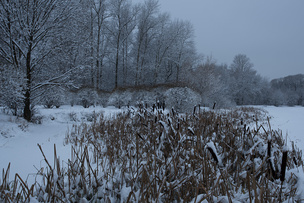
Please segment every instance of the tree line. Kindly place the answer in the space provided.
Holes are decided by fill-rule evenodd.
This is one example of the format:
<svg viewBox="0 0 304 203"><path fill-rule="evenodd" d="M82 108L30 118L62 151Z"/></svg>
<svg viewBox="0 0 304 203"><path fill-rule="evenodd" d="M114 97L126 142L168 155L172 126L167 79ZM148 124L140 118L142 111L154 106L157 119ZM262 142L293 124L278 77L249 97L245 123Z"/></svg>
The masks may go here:
<svg viewBox="0 0 304 203"><path fill-rule="evenodd" d="M195 68L190 71L190 75L189 84L191 84L193 88L200 92L203 98L206 98L207 103L213 103L213 101L218 101L222 106L233 105L286 105L291 106L296 105L300 105L304 106L304 74L292 75L281 78L270 80L263 77L254 69L254 66L249 57L243 54L239 54L234 57L232 62L229 66L225 64L219 65L214 61L207 58L204 63L201 63Z"/></svg>
<svg viewBox="0 0 304 203"><path fill-rule="evenodd" d="M102 91L114 91L119 88L150 87L162 85L187 86L198 91L207 102L214 100L224 103L247 104L262 104L271 103L269 96L270 83L257 74L249 58L245 55L240 54L235 57L231 65L218 65L210 58L203 58L196 52L192 24L187 21L171 19L167 13L160 12L158 0L147 0L136 5L129 0L25 0L2 0L0 4L0 36L1 104L22 112L24 118L30 121L33 114L33 107L49 94L56 95L63 91L69 91L81 88L87 88Z"/></svg>

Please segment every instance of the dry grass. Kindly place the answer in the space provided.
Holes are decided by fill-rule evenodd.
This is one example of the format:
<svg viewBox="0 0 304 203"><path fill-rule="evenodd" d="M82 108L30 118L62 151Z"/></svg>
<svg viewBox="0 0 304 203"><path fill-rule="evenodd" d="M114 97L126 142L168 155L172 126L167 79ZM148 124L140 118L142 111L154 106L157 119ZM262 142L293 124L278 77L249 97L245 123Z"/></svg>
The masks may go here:
<svg viewBox="0 0 304 203"><path fill-rule="evenodd" d="M297 201L296 196L298 177L294 174L288 171L293 168L303 166L302 153L294 147L287 152L284 148L284 140L279 132L258 124L261 114L259 110L247 108L217 113L213 111L202 111L189 115L180 115L173 111L166 113L143 108L136 110L130 109L112 119L104 119L102 116L91 125L82 124L73 128L66 138L66 142L73 143L72 156L68 163L68 168L61 168L54 148L55 168L48 164L48 168L36 176L43 176L43 182L29 188L18 176L12 183L7 183L9 167L4 173L0 187L1 199L11 201L27 201L30 195L35 196L40 202L78 202L82 199L93 202L192 202L201 202L205 199L209 202L233 201L250 202L260 202Z"/></svg>

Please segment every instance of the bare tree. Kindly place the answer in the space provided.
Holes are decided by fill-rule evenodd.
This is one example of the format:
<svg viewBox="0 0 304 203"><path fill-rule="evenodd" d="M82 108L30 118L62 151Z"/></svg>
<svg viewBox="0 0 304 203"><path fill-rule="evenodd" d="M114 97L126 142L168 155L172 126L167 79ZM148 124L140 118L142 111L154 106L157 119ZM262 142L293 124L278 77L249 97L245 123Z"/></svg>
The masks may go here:
<svg viewBox="0 0 304 203"><path fill-rule="evenodd" d="M165 61L167 60L166 58L168 55L168 53L173 44L176 37L175 33L171 32L173 31L170 27L170 16L166 13L158 15L158 23L155 29L155 38L153 41L152 49L153 49L154 54L153 54L155 59L154 62L154 84L156 85L158 81L161 66L164 66Z"/></svg>
<svg viewBox="0 0 304 203"><path fill-rule="evenodd" d="M156 17L159 11L159 5L157 0L148 0L141 6L137 21L137 34L135 42L136 55L135 62L136 71L135 81L135 85L139 85L142 81L142 76L144 68L144 67L147 63L148 57L148 52L151 45L151 41L155 36L155 31L154 29L158 23L158 22Z"/></svg>
<svg viewBox="0 0 304 203"><path fill-rule="evenodd" d="M11 1L7 0L0 3L1 17L0 27L2 32L0 36L1 46L0 51L1 58L5 59L8 63L12 64L19 70L25 74L26 81L24 85L24 108L23 115L26 120L30 121L32 116L31 103L33 92L43 85L41 84L34 84L35 75L40 68L44 61L52 52L54 48L50 42L60 28L66 16L63 15L65 11L66 7L65 1L51 0L19 0ZM53 82L61 77L56 77L47 81Z"/></svg>
<svg viewBox="0 0 304 203"><path fill-rule="evenodd" d="M96 87L98 90L101 86L101 84L103 72L104 59L106 55L108 43L107 42L107 36L105 31L105 27L106 19L110 17L110 15L108 11L108 2L105 0L89 0L91 7L92 5L91 16L91 32L92 56L95 61L96 77Z"/></svg>
<svg viewBox="0 0 304 203"><path fill-rule="evenodd" d="M175 36L174 41L170 49L170 54L168 54L168 58L167 58L169 65L171 62L172 66L169 68L175 67L175 82L178 83L180 82L181 78L180 79L181 72L184 73L189 70L185 70L193 67L197 60L197 56L194 44L194 40L193 39L194 35L194 31L191 23L187 21L175 20L177 21L172 22L171 27L170 29L175 33L171 36Z"/></svg>
<svg viewBox="0 0 304 203"><path fill-rule="evenodd" d="M134 9L129 1L123 0L114 0L110 3L111 15L111 22L108 28L112 41L112 46L114 51L114 55L115 79L114 84L115 82L115 90L118 86L118 81L120 62L124 63L124 61L128 54L128 44L124 42L128 41L129 37L135 29L136 25L136 16L138 11L135 7ZM127 72L124 69L123 72ZM124 65L126 64L121 64Z"/></svg>
<svg viewBox="0 0 304 203"><path fill-rule="evenodd" d="M236 104L241 105L246 104L251 101L252 97L255 93L255 89L258 87L257 80L257 74L255 70L253 70L253 65L250 61L250 60L246 55L242 54L239 54L234 57L233 63L230 65L231 75L231 83L230 87Z"/></svg>

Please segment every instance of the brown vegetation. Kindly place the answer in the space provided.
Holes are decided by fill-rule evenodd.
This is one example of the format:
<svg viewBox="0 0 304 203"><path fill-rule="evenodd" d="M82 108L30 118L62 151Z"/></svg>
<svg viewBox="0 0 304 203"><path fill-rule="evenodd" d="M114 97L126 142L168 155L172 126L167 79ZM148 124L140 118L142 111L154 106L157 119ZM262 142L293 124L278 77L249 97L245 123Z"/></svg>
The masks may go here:
<svg viewBox="0 0 304 203"><path fill-rule="evenodd" d="M226 201L257 202L297 201L297 185L298 177L289 170L303 165L301 152L294 147L288 151L284 148L285 143L281 135L277 131L266 128L257 121L262 115L258 109L245 108L229 111L216 112L212 111L202 111L191 114L178 115L174 110L166 112L143 108L136 110L131 109L110 119L106 119L102 116L91 125L84 124L74 127L66 137L66 143L72 143L72 156L68 163L68 168L61 168L55 150L55 168L49 165L48 169L36 175L43 177L43 182L29 188L17 175L13 183L8 183L8 170L4 172L0 188L0 199L12 201L26 201L31 196L35 196L38 201L57 202L64 201L78 202L82 200L97 202L153 202L182 202L201 202L205 199L209 202L221 202L224 198Z"/></svg>

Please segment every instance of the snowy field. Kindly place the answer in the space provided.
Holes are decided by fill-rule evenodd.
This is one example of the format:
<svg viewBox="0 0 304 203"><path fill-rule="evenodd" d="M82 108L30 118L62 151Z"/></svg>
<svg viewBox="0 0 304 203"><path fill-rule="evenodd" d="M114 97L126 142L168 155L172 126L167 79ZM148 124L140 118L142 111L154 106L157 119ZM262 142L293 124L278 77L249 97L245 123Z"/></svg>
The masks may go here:
<svg viewBox="0 0 304 203"><path fill-rule="evenodd" d="M54 157L54 143L56 146L56 150L63 164L70 158L71 146L63 144L65 136L74 124L78 124L82 122L89 122L94 115L104 114L106 116L112 116L121 111L113 107L103 108L99 107L86 109L80 106L64 106L57 109L46 109L42 107L37 108L38 115L42 116L42 124L28 124L23 119L14 117L6 114L1 109L0 118L0 169L6 169L9 163L11 163L10 170L10 179L14 179L14 174L18 173L23 179L27 179L29 183L33 182L36 174L40 168L46 166L42 155L37 144L41 145L46 157L52 164ZM271 119L270 121L272 129L281 129L284 136L287 135L288 141L293 141L300 149L304 150L304 107L285 107L263 106L259 106L267 111Z"/></svg>
<svg viewBox="0 0 304 203"><path fill-rule="evenodd" d="M280 129L282 130L282 134L284 137L284 139L287 135L287 140L290 145L290 141L294 141L296 145L299 149L304 150L304 107L299 106L293 107L280 107L268 106L266 107L261 107L263 108L267 111L271 117L270 124L271 122L271 127L274 129Z"/></svg>
<svg viewBox="0 0 304 203"><path fill-rule="evenodd" d="M37 144L41 145L44 153L49 162L53 163L54 155L54 143L56 146L57 155L61 158L63 165L70 158L71 150L71 146L63 144L65 136L74 124L79 124L83 122L89 122L94 115L104 114L106 116L112 116L121 111L113 107L109 107L105 109L100 107L92 108L84 108L81 106L63 106L58 109L46 109L42 107L38 107L38 116L42 116L42 124L34 124L25 122L22 118L18 118L5 114L1 110L0 117L0 169L7 169L9 163L11 163L10 168L10 179L14 179L14 174L18 173L23 179L27 179L29 183L33 183L34 174L36 174L41 168L46 166L43 156Z"/></svg>

